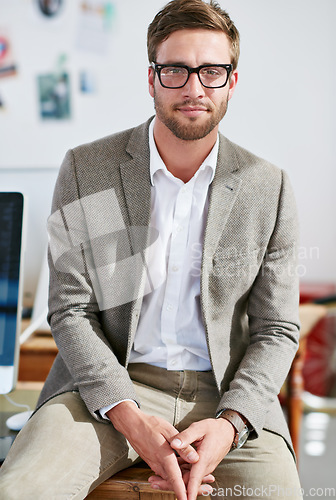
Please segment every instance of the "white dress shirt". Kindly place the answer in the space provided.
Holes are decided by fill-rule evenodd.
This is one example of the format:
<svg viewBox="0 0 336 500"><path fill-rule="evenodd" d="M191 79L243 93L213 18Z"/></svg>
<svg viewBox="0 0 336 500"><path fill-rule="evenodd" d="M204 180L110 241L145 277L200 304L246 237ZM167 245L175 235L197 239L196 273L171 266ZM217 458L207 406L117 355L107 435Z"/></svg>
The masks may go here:
<svg viewBox="0 0 336 500"><path fill-rule="evenodd" d="M158 274L162 276L161 285L144 296L138 325L130 357L130 363L146 363L172 370L192 370L203 371L211 369L204 326L202 320L200 300L200 279L203 242L209 201L209 187L215 174L218 152L218 138L213 148L193 177L186 183L172 175L167 169L157 150L153 134L154 120L152 120L149 130L151 193L151 213L150 226L158 230L162 251L154 254L149 264L149 271L152 276ZM115 405L99 410L103 414Z"/></svg>
<svg viewBox="0 0 336 500"><path fill-rule="evenodd" d="M154 254L150 264L150 274L156 273L165 274L163 284L144 297L137 330L129 362L148 363L171 370L195 370L202 371L211 369L204 327L202 320L200 302L200 281L202 250L208 206L208 198L209 186L213 179L216 167L218 151L218 140L208 156L192 178L186 183L175 177L168 171L159 154L153 136L154 119L149 130L151 194L151 214L150 225L158 231L163 253Z"/></svg>

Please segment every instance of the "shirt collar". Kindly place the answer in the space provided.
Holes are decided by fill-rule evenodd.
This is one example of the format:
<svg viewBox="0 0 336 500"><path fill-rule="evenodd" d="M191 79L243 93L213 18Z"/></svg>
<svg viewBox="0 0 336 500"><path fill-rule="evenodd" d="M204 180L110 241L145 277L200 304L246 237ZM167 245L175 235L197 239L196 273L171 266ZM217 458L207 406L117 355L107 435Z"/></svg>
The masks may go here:
<svg viewBox="0 0 336 500"><path fill-rule="evenodd" d="M152 186L154 186L154 175L157 171L162 170L167 175L171 174L167 169L157 149L156 144L154 138L154 129L155 117L151 122L149 128L149 138L150 160L150 177ZM218 153L219 145L219 139L217 134L216 142L209 154L195 174L195 177L197 177L199 172L209 167L211 171L211 175L209 179L209 186L213 180L215 174L217 162Z"/></svg>

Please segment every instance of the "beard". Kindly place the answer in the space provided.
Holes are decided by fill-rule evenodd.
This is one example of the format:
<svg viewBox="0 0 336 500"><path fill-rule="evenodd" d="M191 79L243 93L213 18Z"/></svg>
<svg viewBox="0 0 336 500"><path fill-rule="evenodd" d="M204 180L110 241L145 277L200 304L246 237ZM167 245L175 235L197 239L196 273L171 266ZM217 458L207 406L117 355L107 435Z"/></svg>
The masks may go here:
<svg viewBox="0 0 336 500"><path fill-rule="evenodd" d="M202 103L198 102L200 101L186 100L184 102L172 106L171 111L165 106L164 99L158 96L157 92L154 91L154 105L156 113L161 122L179 139L187 141L193 141L201 139L207 136L220 122L226 113L228 105L228 97L224 100L217 109L212 106L206 106L208 117L205 122L198 124L198 117L191 117L188 119L188 123L183 123L176 117L175 113L181 106L196 106Z"/></svg>

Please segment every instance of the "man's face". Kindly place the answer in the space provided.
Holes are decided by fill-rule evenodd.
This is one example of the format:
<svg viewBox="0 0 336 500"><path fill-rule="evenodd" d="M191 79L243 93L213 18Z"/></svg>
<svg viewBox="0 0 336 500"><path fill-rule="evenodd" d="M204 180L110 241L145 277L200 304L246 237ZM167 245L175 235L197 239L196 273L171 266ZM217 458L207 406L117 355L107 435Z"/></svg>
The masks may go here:
<svg viewBox="0 0 336 500"><path fill-rule="evenodd" d="M226 113L228 101L232 96L237 82L237 71L234 71L225 87L215 89L205 88L200 82L197 74L192 73L184 87L177 89L163 88L153 70L149 68L149 91L154 100L156 112L156 118L172 132L178 138L184 140L197 140L206 136L215 129L217 131L219 123ZM184 64L190 67L197 67L204 64L231 64L229 40L224 33L216 31L199 29L192 30L188 29L174 32L158 48L156 64Z"/></svg>

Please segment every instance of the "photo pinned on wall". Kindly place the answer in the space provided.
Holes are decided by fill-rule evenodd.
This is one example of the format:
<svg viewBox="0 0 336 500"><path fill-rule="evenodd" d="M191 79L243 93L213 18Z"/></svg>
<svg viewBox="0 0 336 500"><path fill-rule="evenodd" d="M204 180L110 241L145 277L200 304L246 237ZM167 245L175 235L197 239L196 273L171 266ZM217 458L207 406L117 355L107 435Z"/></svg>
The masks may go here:
<svg viewBox="0 0 336 500"><path fill-rule="evenodd" d="M93 72L88 70L81 70L79 74L80 92L86 94L95 94L96 92L96 80L95 76Z"/></svg>
<svg viewBox="0 0 336 500"><path fill-rule="evenodd" d="M38 6L42 14L49 17L53 17L59 13L62 6L63 0L37 0Z"/></svg>
<svg viewBox="0 0 336 500"><path fill-rule="evenodd" d="M107 54L110 40L110 35L112 34L116 21L117 10L115 2L103 0L81 0L79 4L78 24L76 45L79 49L98 53L101 55Z"/></svg>
<svg viewBox="0 0 336 500"><path fill-rule="evenodd" d="M17 71L16 65L14 61L10 39L6 30L1 28L0 29L0 77L6 77L16 75Z"/></svg>
<svg viewBox="0 0 336 500"><path fill-rule="evenodd" d="M70 87L70 81L68 73L64 72L59 74L53 73L38 76L39 104L40 102L40 117L44 120L63 120L71 118Z"/></svg>

